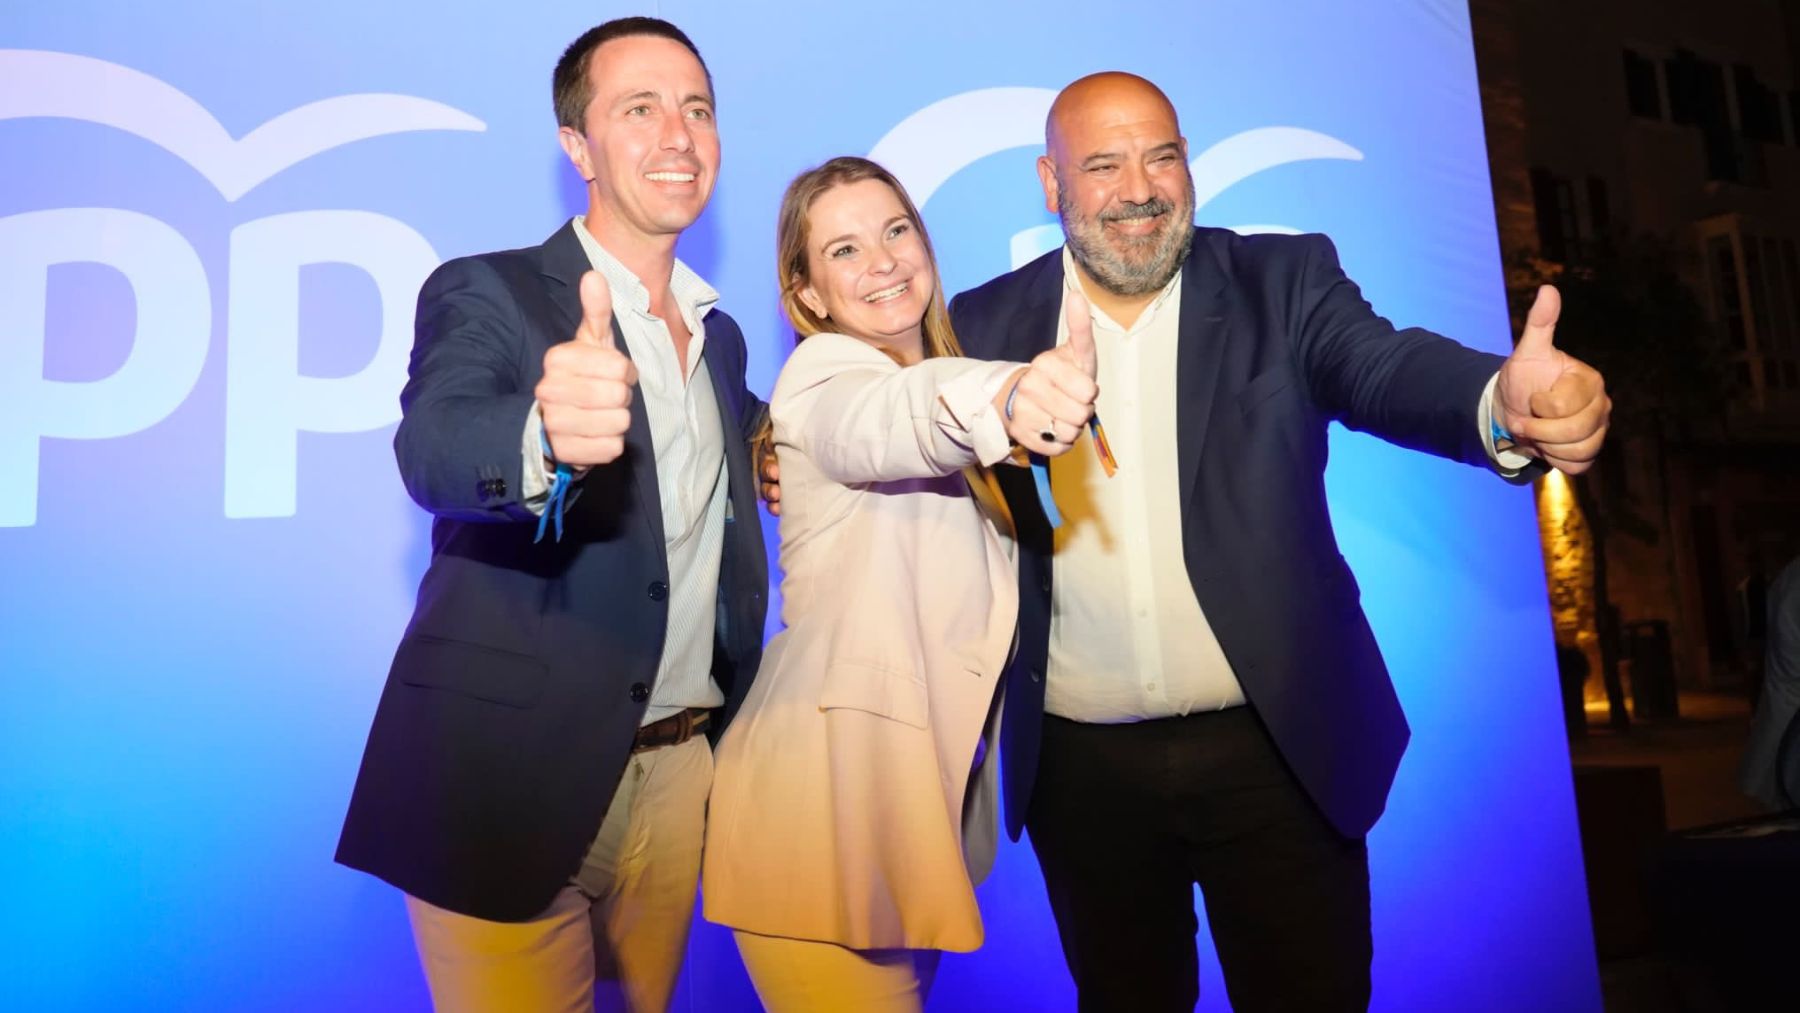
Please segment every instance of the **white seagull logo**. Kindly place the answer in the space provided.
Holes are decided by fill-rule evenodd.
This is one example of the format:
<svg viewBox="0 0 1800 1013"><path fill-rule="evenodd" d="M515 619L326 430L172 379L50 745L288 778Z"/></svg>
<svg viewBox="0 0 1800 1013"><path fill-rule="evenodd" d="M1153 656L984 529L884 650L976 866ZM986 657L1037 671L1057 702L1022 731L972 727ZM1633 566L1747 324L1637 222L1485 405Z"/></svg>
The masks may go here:
<svg viewBox="0 0 1800 1013"><path fill-rule="evenodd" d="M309 103L277 116L234 140L220 122L191 97L163 81L127 67L94 58L52 51L0 49L0 120L28 118L67 118L111 126L162 147L194 168L231 202L280 172L319 153L365 139L397 133L434 130L485 131L483 121L447 105L411 96L373 93L340 96Z"/></svg>
<svg viewBox="0 0 1800 1013"><path fill-rule="evenodd" d="M1057 92L1044 88L1002 87L970 91L946 98L919 110L896 125L871 150L868 157L895 172L921 208L950 177L980 159L1010 149L1041 144L1042 126ZM1297 162L1326 159L1360 161L1363 153L1341 140L1313 130L1288 126L1268 126L1240 132L1216 142L1189 161L1196 192L1196 211L1235 184L1268 169ZM1061 224L1051 223L1022 230L1010 237L1010 261L1014 269L1062 244ZM1241 234L1273 233L1296 234L1301 230L1283 224L1247 224L1230 227Z"/></svg>

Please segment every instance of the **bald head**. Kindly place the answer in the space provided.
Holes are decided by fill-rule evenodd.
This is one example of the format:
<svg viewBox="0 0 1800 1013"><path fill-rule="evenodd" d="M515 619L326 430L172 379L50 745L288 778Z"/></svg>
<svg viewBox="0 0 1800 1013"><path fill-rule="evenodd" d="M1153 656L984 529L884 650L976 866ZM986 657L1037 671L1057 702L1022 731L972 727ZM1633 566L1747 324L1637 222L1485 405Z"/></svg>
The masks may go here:
<svg viewBox="0 0 1800 1013"><path fill-rule="evenodd" d="M1086 76L1066 86L1053 102L1046 121L1046 149L1051 158L1060 160L1070 136L1106 126L1135 122L1146 124L1162 123L1170 135L1178 137L1180 132L1175 108L1165 94L1153 83L1136 75L1117 71L1107 71Z"/></svg>
<svg viewBox="0 0 1800 1013"><path fill-rule="evenodd" d="M1144 78L1121 72L1107 72L1082 78L1066 87L1054 101L1046 123L1046 153L1037 163L1048 209L1060 215L1069 251L1085 274L1107 293L1125 300L1149 299L1179 271L1191 243L1194 193L1175 110L1163 92Z"/></svg>

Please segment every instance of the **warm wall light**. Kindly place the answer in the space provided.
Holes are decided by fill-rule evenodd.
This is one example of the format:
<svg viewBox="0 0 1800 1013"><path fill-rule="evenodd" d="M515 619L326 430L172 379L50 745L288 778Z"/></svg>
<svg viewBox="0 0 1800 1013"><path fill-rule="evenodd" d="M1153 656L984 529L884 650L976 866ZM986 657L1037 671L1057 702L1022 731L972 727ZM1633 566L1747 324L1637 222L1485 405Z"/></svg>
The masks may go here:
<svg viewBox="0 0 1800 1013"><path fill-rule="evenodd" d="M1545 518L1559 527L1564 523L1573 504L1573 496L1566 477L1560 470L1550 470L1543 481L1544 499L1544 507L1551 517Z"/></svg>
<svg viewBox="0 0 1800 1013"><path fill-rule="evenodd" d="M1559 642L1575 644L1588 654L1590 671L1598 671L1597 640L1593 623L1591 533L1581 512L1568 477L1553 469L1536 484L1539 526L1553 621ZM1598 694L1598 679L1588 683L1589 695Z"/></svg>

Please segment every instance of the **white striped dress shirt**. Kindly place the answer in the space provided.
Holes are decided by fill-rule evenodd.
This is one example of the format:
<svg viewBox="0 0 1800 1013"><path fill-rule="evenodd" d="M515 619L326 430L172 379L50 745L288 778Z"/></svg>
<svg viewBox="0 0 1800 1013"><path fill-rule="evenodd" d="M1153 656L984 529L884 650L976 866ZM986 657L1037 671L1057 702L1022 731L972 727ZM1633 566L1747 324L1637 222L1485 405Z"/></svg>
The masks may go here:
<svg viewBox="0 0 1800 1013"><path fill-rule="evenodd" d="M705 338L703 318L718 301L718 293L680 260L675 262L669 285L690 336L684 377L667 324L652 311L647 288L591 235L582 216L574 217L574 228L593 266L608 283L616 318L639 377L634 396L642 399L650 427L670 575L667 629L657 675L642 723L647 724L690 707L717 707L725 696L711 676L720 568L728 490L723 452L723 428L713 384L702 354ZM541 513L549 485L541 453L542 420L534 404L523 436L525 504Z"/></svg>

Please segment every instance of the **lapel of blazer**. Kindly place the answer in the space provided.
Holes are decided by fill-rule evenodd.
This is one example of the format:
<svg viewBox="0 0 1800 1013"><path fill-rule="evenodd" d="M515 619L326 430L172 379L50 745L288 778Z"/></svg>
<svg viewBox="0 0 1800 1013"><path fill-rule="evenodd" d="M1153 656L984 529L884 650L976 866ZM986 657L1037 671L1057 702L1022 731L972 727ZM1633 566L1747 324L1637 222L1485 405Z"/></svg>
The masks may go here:
<svg viewBox="0 0 1800 1013"><path fill-rule="evenodd" d="M1060 247L1022 270L1022 311L1012 314L1005 350L1007 357L1020 362L1028 362L1038 354L1055 346L1057 331L1057 315L1060 311L1063 273Z"/></svg>
<svg viewBox="0 0 1800 1013"><path fill-rule="evenodd" d="M1228 276L1220 260L1220 253L1208 239L1208 230L1197 230L1195 239L1183 269L1181 310L1178 324L1177 406L1178 478L1183 519L1190 515L1193 490L1215 400L1221 363L1229 336L1228 318L1231 299L1227 286Z"/></svg>
<svg viewBox="0 0 1800 1013"><path fill-rule="evenodd" d="M541 274L553 284L548 286L551 298L567 328L563 332L572 336L581 318L579 280L592 266L574 230L575 226L572 219L544 243L541 248ZM629 408L630 424L624 439L626 449L623 461L628 466L640 500L640 504L653 536L652 543L660 555L664 550L665 538L652 438L642 392L634 392ZM612 328L616 348L629 359L630 351L615 313Z"/></svg>
<svg viewBox="0 0 1800 1013"><path fill-rule="evenodd" d="M702 356L707 366L719 412L732 524L726 532L745 530L738 523L761 524L756 512L756 491L749 474L748 435L742 431L739 418L742 396L741 384L737 379L741 366L728 360L725 343L709 334L703 347Z"/></svg>
<svg viewBox="0 0 1800 1013"><path fill-rule="evenodd" d="M709 336L702 349L702 357L707 366L721 421L721 432L726 450L727 474L734 490L746 479L744 454L733 451L746 445L747 437L742 431L738 417L739 409L738 398L734 396L731 379L734 364L726 360L722 342L715 341Z"/></svg>

